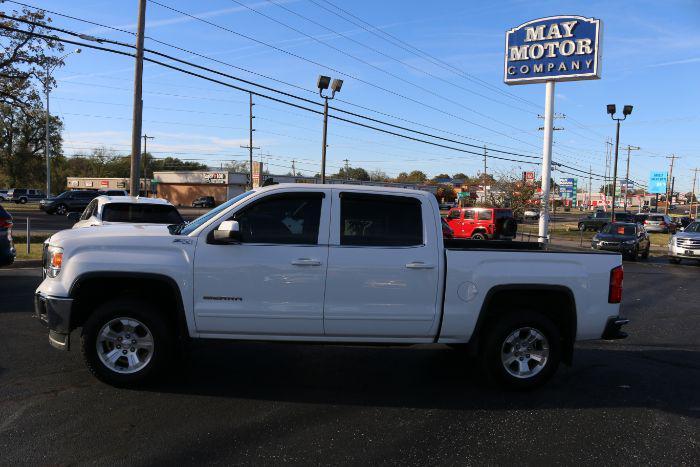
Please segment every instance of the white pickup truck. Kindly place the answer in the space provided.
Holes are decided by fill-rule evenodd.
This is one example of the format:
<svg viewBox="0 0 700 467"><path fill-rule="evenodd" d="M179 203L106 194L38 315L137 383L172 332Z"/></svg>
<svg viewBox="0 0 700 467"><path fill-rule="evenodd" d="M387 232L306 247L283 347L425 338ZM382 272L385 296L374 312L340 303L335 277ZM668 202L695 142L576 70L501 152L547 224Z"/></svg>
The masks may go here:
<svg viewBox="0 0 700 467"><path fill-rule="evenodd" d="M273 185L244 193L186 225L115 225L60 231L44 245L44 280L35 293L35 316L49 327L49 342L59 349L70 349L70 332L81 327L81 345L87 367L97 377L113 385L136 385L171 367L167 362L180 343L195 339L219 339L340 343L345 344L377 343L397 345L437 343L466 348L478 356L488 377L500 383L522 389L539 385L553 375L561 361L571 364L575 340L624 338L621 326L628 321L619 316L623 274L620 254L590 252L548 252L531 243L443 239L438 203L432 194L421 191L349 185Z"/></svg>

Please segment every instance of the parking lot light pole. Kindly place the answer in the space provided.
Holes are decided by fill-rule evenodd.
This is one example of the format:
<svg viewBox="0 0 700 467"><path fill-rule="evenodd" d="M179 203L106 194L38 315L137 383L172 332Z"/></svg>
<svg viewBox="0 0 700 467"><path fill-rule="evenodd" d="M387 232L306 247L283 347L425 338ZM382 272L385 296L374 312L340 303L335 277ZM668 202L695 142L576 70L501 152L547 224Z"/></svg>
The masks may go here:
<svg viewBox="0 0 700 467"><path fill-rule="evenodd" d="M324 100L324 114L323 125L322 148L321 175L321 183L325 184L327 138L328 110L328 101L333 99L336 92L340 91L342 87L343 81L339 79L333 79L331 84L331 77L320 75L317 81L317 86L319 90L319 94ZM329 88L329 84L332 92L330 96L323 94L323 91Z"/></svg>
<svg viewBox="0 0 700 467"><path fill-rule="evenodd" d="M45 72L46 72L44 86L46 106L45 125L45 152L46 174L46 196L51 197L51 183L50 160L50 84L52 71L67 57L73 54L77 54L81 53L81 49L79 48L66 54L59 58L52 67L47 64Z"/></svg>
<svg viewBox="0 0 700 467"><path fill-rule="evenodd" d="M623 109L623 117L615 117L616 109L615 104L609 104L606 106L607 112L616 123L616 130L615 153L613 173L612 198L611 217L611 222L615 222L615 211L617 171L618 161L619 145L620 125L621 121L625 120L627 116L631 114L633 109L633 105L625 105Z"/></svg>

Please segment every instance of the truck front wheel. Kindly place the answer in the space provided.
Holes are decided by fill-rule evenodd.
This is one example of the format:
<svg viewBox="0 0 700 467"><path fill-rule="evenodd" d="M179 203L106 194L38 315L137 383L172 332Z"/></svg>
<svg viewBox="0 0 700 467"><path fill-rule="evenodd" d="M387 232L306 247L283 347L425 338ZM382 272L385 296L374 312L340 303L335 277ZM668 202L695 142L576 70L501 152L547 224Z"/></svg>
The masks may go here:
<svg viewBox="0 0 700 467"><path fill-rule="evenodd" d="M135 386L145 383L166 367L173 343L171 328L161 312L149 302L135 298L125 298L107 302L98 307L90 316L84 324L81 336L81 350L86 364L91 373L104 382L116 386Z"/></svg>
<svg viewBox="0 0 700 467"><path fill-rule="evenodd" d="M490 379L498 384L509 388L523 390L535 388L548 380L556 371L561 358L561 338L557 327L545 316L539 313L525 311L516 313L510 313L497 320L487 331L481 353L483 367Z"/></svg>

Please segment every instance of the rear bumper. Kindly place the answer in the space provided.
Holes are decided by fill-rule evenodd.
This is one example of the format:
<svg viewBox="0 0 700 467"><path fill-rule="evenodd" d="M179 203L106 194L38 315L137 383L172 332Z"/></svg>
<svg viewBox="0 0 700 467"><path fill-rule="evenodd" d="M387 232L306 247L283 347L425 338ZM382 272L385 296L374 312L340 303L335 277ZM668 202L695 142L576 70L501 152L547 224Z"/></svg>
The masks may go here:
<svg viewBox="0 0 700 467"><path fill-rule="evenodd" d="M52 346L62 350L69 350L70 344L70 321L73 304L73 299L69 298L48 296L37 292L34 299L34 317L49 329L49 341Z"/></svg>
<svg viewBox="0 0 700 467"><path fill-rule="evenodd" d="M607 323L601 338L606 340L610 340L623 339L629 336L627 333L621 330L622 326L623 326L629 323L629 319L623 318L619 316L615 316L608 319Z"/></svg>

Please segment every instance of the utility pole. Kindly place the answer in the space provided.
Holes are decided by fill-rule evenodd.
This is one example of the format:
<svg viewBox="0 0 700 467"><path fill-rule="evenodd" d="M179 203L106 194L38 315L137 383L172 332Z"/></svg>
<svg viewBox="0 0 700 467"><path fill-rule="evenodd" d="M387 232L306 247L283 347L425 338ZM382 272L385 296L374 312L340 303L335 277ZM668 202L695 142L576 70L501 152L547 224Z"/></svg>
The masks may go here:
<svg viewBox="0 0 700 467"><path fill-rule="evenodd" d="M483 174L484 178L483 186L484 196L484 203L488 202L487 201L487 152L487 148L485 144L484 146L484 170Z"/></svg>
<svg viewBox="0 0 700 467"><path fill-rule="evenodd" d="M349 180L349 161L346 157L346 159L344 159L345 165L345 175L346 181Z"/></svg>
<svg viewBox="0 0 700 467"><path fill-rule="evenodd" d="M130 176L130 193L132 196L139 191L140 147L142 124L142 111L143 107L142 94L143 60L144 37L145 31L146 0L139 0L138 19L136 42L133 106L132 142L131 153Z"/></svg>
<svg viewBox="0 0 700 467"><path fill-rule="evenodd" d="M692 188L690 204L689 212L690 216L693 216L693 207L695 196L695 189L696 183L697 173L700 169L696 168L692 170L694 172ZM697 220L697 216L696 214L693 218L693 219Z"/></svg>
<svg viewBox="0 0 700 467"><path fill-rule="evenodd" d="M587 209L590 209L592 202L592 167L593 166L589 165L589 175L588 194L588 198Z"/></svg>
<svg viewBox="0 0 700 467"><path fill-rule="evenodd" d="M637 146L632 146L628 145L626 149L627 149L627 154L626 175L625 184L626 184L624 204L624 211L628 210L627 209L628 195L629 183L629 176L630 158L630 154L632 150L640 150L641 148Z"/></svg>
<svg viewBox="0 0 700 467"><path fill-rule="evenodd" d="M605 175L604 186L605 204L605 208L607 212L607 198L610 194L609 188L611 175L610 171L611 167L610 168L612 157L612 142L609 137L606 141L606 150Z"/></svg>
<svg viewBox="0 0 700 467"><path fill-rule="evenodd" d="M143 162L143 183L144 191L147 198L148 193L146 181L147 173L147 139L155 139L155 137L149 136L145 133L143 136L144 141ZM140 195L140 189L139 192Z"/></svg>
<svg viewBox="0 0 700 467"><path fill-rule="evenodd" d="M666 199L665 209L664 213L668 215L668 211L670 203L670 198L673 196L671 191L670 197L668 191L670 187L672 191L673 188L670 182L671 182L673 175L673 169L675 160L680 158L672 154L671 156L667 156L666 158L671 160L670 165L670 169L669 176L667 180Z"/></svg>
<svg viewBox="0 0 700 467"><path fill-rule="evenodd" d="M253 114L253 106L255 105L253 102L253 96L252 91L249 95L249 146L239 146L242 148L249 150L249 172L250 188L254 187L253 186L253 149L261 149L258 147L253 147L253 132L255 131L253 127L253 119L255 118Z"/></svg>

